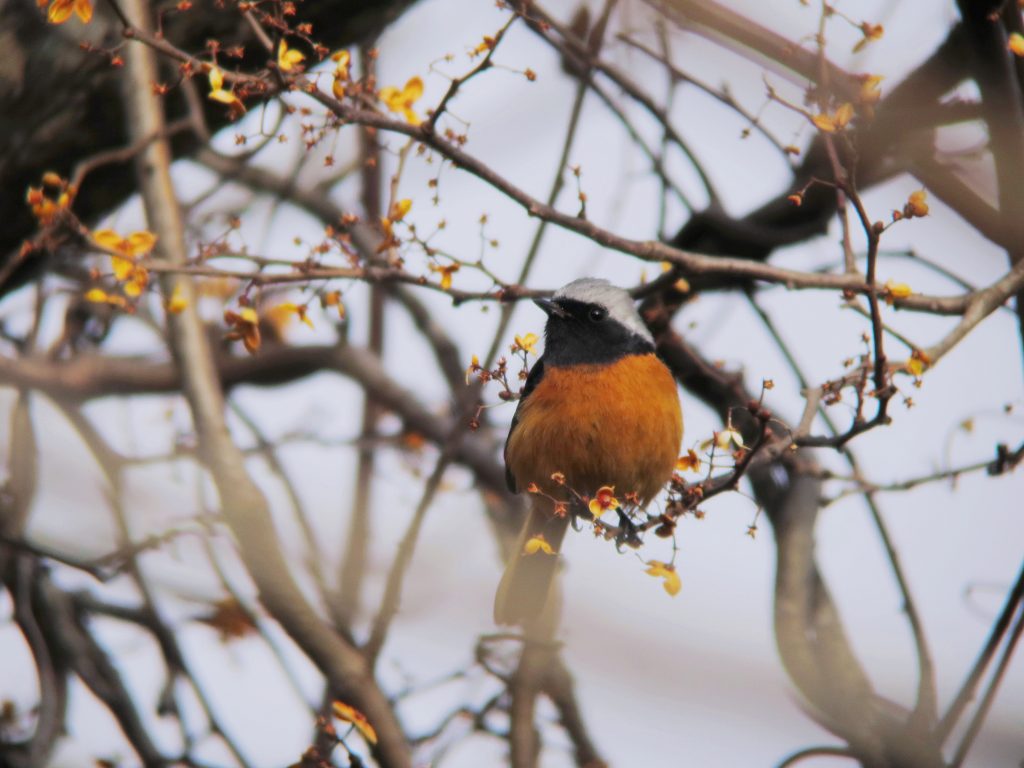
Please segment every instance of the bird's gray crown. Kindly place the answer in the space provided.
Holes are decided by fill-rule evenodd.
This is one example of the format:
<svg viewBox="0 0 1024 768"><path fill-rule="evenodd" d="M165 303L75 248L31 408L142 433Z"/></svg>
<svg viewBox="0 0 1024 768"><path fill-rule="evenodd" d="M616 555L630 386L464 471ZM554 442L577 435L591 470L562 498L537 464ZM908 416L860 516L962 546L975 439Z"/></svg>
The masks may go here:
<svg viewBox="0 0 1024 768"><path fill-rule="evenodd" d="M633 333L650 343L654 343L653 337L641 318L629 293L604 279L594 278L579 278L564 286L555 293L553 298L556 302L563 298L604 307L608 312L610 318L616 321Z"/></svg>

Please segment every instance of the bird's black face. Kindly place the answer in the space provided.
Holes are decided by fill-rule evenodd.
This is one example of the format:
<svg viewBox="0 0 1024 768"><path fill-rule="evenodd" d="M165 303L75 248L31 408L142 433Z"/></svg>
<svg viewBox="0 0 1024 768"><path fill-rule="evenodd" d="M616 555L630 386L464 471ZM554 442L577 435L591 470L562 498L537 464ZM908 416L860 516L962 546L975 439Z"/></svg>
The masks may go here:
<svg viewBox="0 0 1024 768"><path fill-rule="evenodd" d="M546 365L559 366L583 364L610 363L628 354L647 354L655 351L652 344L609 315L608 309L601 305L563 297L550 300L544 299L535 301L548 315L545 331L545 345L544 360Z"/></svg>

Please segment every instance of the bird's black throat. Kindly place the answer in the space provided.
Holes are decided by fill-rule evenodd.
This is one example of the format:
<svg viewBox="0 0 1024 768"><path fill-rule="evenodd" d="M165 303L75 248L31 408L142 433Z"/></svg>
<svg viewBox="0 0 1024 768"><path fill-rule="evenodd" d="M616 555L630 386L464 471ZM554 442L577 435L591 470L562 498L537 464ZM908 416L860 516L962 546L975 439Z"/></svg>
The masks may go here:
<svg viewBox="0 0 1024 768"><path fill-rule="evenodd" d="M545 330L545 344L544 361L547 366L557 367L584 364L610 363L630 354L649 354L655 351L654 345L611 317L595 320L591 317L593 310L602 308L597 305L570 299L562 298L556 300L561 313L550 313Z"/></svg>

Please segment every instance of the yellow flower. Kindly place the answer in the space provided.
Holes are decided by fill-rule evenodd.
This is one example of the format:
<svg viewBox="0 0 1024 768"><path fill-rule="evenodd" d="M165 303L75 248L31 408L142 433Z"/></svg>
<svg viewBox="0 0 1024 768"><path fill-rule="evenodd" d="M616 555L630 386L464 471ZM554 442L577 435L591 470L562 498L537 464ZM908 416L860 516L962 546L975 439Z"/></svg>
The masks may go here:
<svg viewBox="0 0 1024 768"><path fill-rule="evenodd" d="M689 449L686 455L678 458L675 467L677 471L699 471L701 462L694 449Z"/></svg>
<svg viewBox="0 0 1024 768"><path fill-rule="evenodd" d="M276 306L273 310L285 316L292 314L296 315L298 319L310 328L314 327L312 321L308 316L307 312L308 308L306 304L300 305L290 302L285 302Z"/></svg>
<svg viewBox="0 0 1024 768"><path fill-rule="evenodd" d="M646 564L649 566L645 573L663 580L662 586L670 596L675 596L681 590L681 581L679 576L673 565L664 563L659 561L650 561Z"/></svg>
<svg viewBox="0 0 1024 768"><path fill-rule="evenodd" d="M166 306L167 312L171 314L180 314L188 305L188 301L182 296L181 285L175 287L171 297L167 301Z"/></svg>
<svg viewBox="0 0 1024 768"><path fill-rule="evenodd" d="M157 236L149 231L136 231L127 237L123 237L112 229L103 229L93 233L92 238L95 244L111 254L111 262L115 279L124 285L124 293L131 297L138 297L148 284L148 270L136 264L136 259L150 252L156 244Z"/></svg>
<svg viewBox="0 0 1024 768"><path fill-rule="evenodd" d="M245 106L234 92L229 90L224 90L224 75L222 71L219 67L213 66L210 71L208 77L211 89L208 98L241 110L243 113L245 110Z"/></svg>
<svg viewBox="0 0 1024 768"><path fill-rule="evenodd" d="M731 422L726 424L726 428L716 433L714 440L716 446L722 450L728 450L730 445L733 444L738 448L745 448L741 434L733 428Z"/></svg>
<svg viewBox="0 0 1024 768"><path fill-rule="evenodd" d="M351 58L349 51L344 49L332 54L331 58L336 64L334 75L337 78L348 80L350 76L349 70Z"/></svg>
<svg viewBox="0 0 1024 768"><path fill-rule="evenodd" d="M123 308L127 306L125 299L121 296L114 294L109 294L101 289L97 288L93 288L84 295L85 300L94 303L104 303Z"/></svg>
<svg viewBox="0 0 1024 768"><path fill-rule="evenodd" d="M1024 57L1024 37L1020 33L1014 32L1009 36L1008 43L1008 49L1015 55L1019 57Z"/></svg>
<svg viewBox="0 0 1024 768"><path fill-rule="evenodd" d="M278 55L277 60L278 66L282 71L287 72L293 71L304 61L305 57L300 51L293 49L289 49L286 40L282 38L279 45Z"/></svg>
<svg viewBox="0 0 1024 768"><path fill-rule="evenodd" d="M494 49L497 40L491 36L484 36L482 42L475 47L470 53L471 59L477 55L482 54Z"/></svg>
<svg viewBox="0 0 1024 768"><path fill-rule="evenodd" d="M881 39L884 34L884 27L880 24L873 24L868 22L864 22L859 26L863 37L853 48L853 53L859 53L868 43Z"/></svg>
<svg viewBox="0 0 1024 768"><path fill-rule="evenodd" d="M843 104L831 115L822 113L811 116L811 120L816 127L827 133L833 133L842 129L847 125L854 115L854 109L852 104L848 102Z"/></svg>
<svg viewBox="0 0 1024 768"><path fill-rule="evenodd" d="M394 239L393 224L402 220L412 207L412 201L409 199L402 199L392 204L387 216L380 219L385 238L385 243L383 247L388 247L391 245L397 245Z"/></svg>
<svg viewBox="0 0 1024 768"><path fill-rule="evenodd" d="M356 728L366 741L373 745L377 744L378 739L375 730L360 711L349 705L336 700L332 704L333 715L342 721L350 723Z"/></svg>
<svg viewBox="0 0 1024 768"><path fill-rule="evenodd" d="M412 125L419 125L422 121L412 109L413 104L423 95L424 85L421 77L415 76L410 78L401 90L393 86L384 87L378 94L381 101L393 112L402 114L406 121Z"/></svg>
<svg viewBox="0 0 1024 768"><path fill-rule="evenodd" d="M513 347L513 351L521 350L527 353L532 353L536 355L535 346L539 340L538 336L531 332L522 336L516 335L514 339L515 343Z"/></svg>
<svg viewBox="0 0 1024 768"><path fill-rule="evenodd" d="M251 354L255 354L259 349L261 342L261 336L259 328L259 319L255 310L250 307L242 307L237 313L231 310L225 310L224 317L225 321L232 329L225 334L225 339L231 341L241 339L247 351Z"/></svg>
<svg viewBox="0 0 1024 768"><path fill-rule="evenodd" d="M920 378L925 370L930 366L931 361L928 355L919 349L914 349L912 353L911 358L907 361L906 366L907 370L916 378Z"/></svg>
<svg viewBox="0 0 1024 768"><path fill-rule="evenodd" d="M524 544L523 553L526 555L533 555L539 552L549 555L555 555L554 550L541 534L532 537Z"/></svg>
<svg viewBox="0 0 1024 768"><path fill-rule="evenodd" d="M468 386L470 382L470 378L472 374L480 370L481 370L480 362L478 356L474 354L471 359L470 364L466 370L466 385Z"/></svg>
<svg viewBox="0 0 1024 768"><path fill-rule="evenodd" d="M344 319L346 312L345 306L341 300L341 291L335 290L321 295L321 306L325 309L329 307L335 307L340 319Z"/></svg>
<svg viewBox="0 0 1024 768"><path fill-rule="evenodd" d="M886 281L883 287L885 292L884 295L886 303L892 305L895 299L900 299L905 298L911 295L913 291L909 285L904 283L896 283L891 279Z"/></svg>
<svg viewBox="0 0 1024 768"><path fill-rule="evenodd" d="M332 88L332 92L335 98L340 100L346 95L346 88L345 84L350 78L350 74L349 67L351 58L348 50L342 50L332 54L331 59L337 64L333 73Z"/></svg>
<svg viewBox="0 0 1024 768"><path fill-rule="evenodd" d="M152 250L157 240L156 234L146 231L136 231L127 237L123 237L113 230L109 229L103 229L93 233L92 239L99 247L127 259L131 259L145 254Z"/></svg>
<svg viewBox="0 0 1024 768"><path fill-rule="evenodd" d="M858 95L858 100L863 104L874 104L878 102L881 96L879 89L879 85L883 77L880 75L859 75L858 80L862 83Z"/></svg>
<svg viewBox="0 0 1024 768"><path fill-rule="evenodd" d="M608 486L602 486L588 504L589 510L595 519L600 517L604 512L617 509L620 505L619 501L614 495L614 487Z"/></svg>
<svg viewBox="0 0 1024 768"><path fill-rule="evenodd" d="M33 214L42 226L48 226L57 214L70 207L76 190L54 172L45 172L42 177L43 187L29 187L26 194L26 201L29 205ZM57 194L56 200L47 194L46 187L54 187Z"/></svg>
<svg viewBox="0 0 1024 768"><path fill-rule="evenodd" d="M48 10L47 21L52 24L58 25L67 21L74 12L81 22L87 24L91 21L93 10L91 0L53 0Z"/></svg>
<svg viewBox="0 0 1024 768"><path fill-rule="evenodd" d="M923 217L929 214L929 207L926 201L927 195L926 191L922 189L910 194L902 212L904 218Z"/></svg>
<svg viewBox="0 0 1024 768"><path fill-rule="evenodd" d="M412 205L411 199L405 198L394 203L391 207L388 218L393 221L401 221L411 209Z"/></svg>
<svg viewBox="0 0 1024 768"><path fill-rule="evenodd" d="M123 285L123 289L126 295L133 298L139 297L148 284L148 271L144 268L133 265ZM117 257L112 257L112 261L118 261Z"/></svg>
<svg viewBox="0 0 1024 768"><path fill-rule="evenodd" d="M432 263L428 265L430 271L441 274L440 287L444 290L450 290L452 283L452 274L460 270L460 264L456 263L447 265L438 265Z"/></svg>

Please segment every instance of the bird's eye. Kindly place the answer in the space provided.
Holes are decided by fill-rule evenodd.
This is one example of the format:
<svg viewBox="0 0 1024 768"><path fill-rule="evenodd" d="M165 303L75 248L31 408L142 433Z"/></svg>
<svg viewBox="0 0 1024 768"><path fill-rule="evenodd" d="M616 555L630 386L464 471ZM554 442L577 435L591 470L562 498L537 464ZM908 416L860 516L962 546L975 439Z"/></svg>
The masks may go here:
<svg viewBox="0 0 1024 768"><path fill-rule="evenodd" d="M608 311L601 307L594 307L589 312L589 319L594 322L599 322L604 320L608 316Z"/></svg>

